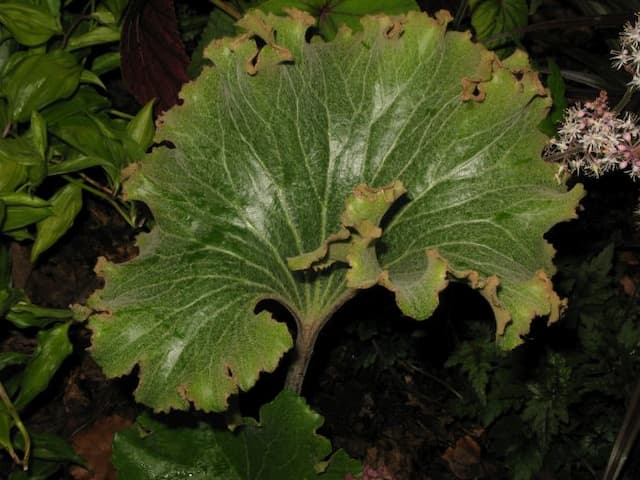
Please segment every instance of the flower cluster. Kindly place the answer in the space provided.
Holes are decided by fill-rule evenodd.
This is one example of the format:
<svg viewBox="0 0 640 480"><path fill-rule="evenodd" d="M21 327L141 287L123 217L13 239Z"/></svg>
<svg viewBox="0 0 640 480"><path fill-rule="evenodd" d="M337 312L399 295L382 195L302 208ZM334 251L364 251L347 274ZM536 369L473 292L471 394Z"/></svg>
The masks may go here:
<svg viewBox="0 0 640 480"><path fill-rule="evenodd" d="M640 13L636 13L636 21L633 25L629 22L624 26L623 30L620 34L620 50L614 50L611 52L613 56L612 58L614 67L618 69L623 68L632 75L632 79L629 83L629 86L635 89L640 89Z"/></svg>
<svg viewBox="0 0 640 480"><path fill-rule="evenodd" d="M601 91L598 98L583 105L579 103L566 110L562 125L559 130L557 137L551 140L545 151L545 157L560 164L559 175L566 171L573 173L589 175L597 177L606 172L616 170L624 170L634 179L640 177L640 131L635 118L629 114L622 117L608 107L606 91Z"/></svg>

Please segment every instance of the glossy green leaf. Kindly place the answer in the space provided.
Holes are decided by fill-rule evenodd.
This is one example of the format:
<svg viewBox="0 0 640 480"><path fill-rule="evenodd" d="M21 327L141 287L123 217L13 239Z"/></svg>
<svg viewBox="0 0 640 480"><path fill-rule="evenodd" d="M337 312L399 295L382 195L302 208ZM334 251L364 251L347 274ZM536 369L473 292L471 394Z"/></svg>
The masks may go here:
<svg viewBox="0 0 640 480"><path fill-rule="evenodd" d="M14 403L17 409L21 410L25 407L40 393L48 386L50 380L56 372L64 360L72 351L72 346L68 337L68 331L71 321L46 330L38 332L38 345L24 371L20 390Z"/></svg>
<svg viewBox="0 0 640 480"><path fill-rule="evenodd" d="M48 207L50 206L50 202L34 195L24 192L14 192L10 193L0 193L0 199L5 205L12 206L26 206L39 208Z"/></svg>
<svg viewBox="0 0 640 480"><path fill-rule="evenodd" d="M28 175L28 169L26 166L22 165L15 161L7 158L2 158L2 154L0 153L0 192L12 192L27 181ZM2 151L2 146L0 146L0 152Z"/></svg>
<svg viewBox="0 0 640 480"><path fill-rule="evenodd" d="M46 123L44 119L37 111L33 111L31 115L30 133L31 139L38 154L39 159L43 162L45 161L48 144Z"/></svg>
<svg viewBox="0 0 640 480"><path fill-rule="evenodd" d="M99 76L90 70L83 70L80 78L80 82L84 84L88 84L93 85L99 87L104 90L106 90L106 86L104 84L101 80Z"/></svg>
<svg viewBox="0 0 640 480"><path fill-rule="evenodd" d="M72 97L58 101L42 110L42 117L50 124L59 124L66 118L79 114L92 113L96 113L110 108L110 102L105 96L101 95L93 88L88 86L82 85L77 90Z"/></svg>
<svg viewBox="0 0 640 480"><path fill-rule="evenodd" d="M96 75L101 75L110 71L116 69L120 67L120 52L111 52L96 57L93 61L91 65L91 69Z"/></svg>
<svg viewBox="0 0 640 480"><path fill-rule="evenodd" d="M26 46L35 46L44 43L54 35L62 33L62 28L58 16L45 9L35 6L24 0L16 1L6 1L0 1L0 21L15 37L17 41Z"/></svg>
<svg viewBox="0 0 640 480"><path fill-rule="evenodd" d="M323 418L310 409L302 399L286 389L272 402L261 408L259 425L252 418L234 431L217 431L203 425L197 428L185 429L170 428L144 415L138 419L138 425L117 434L114 443L113 461L118 473L118 477L145 480L169 478L173 480L245 480L280 480L343 479L347 473L360 473L361 466L342 453L338 455L336 465L329 461L331 475L318 473L316 469L331 450L330 442L315 432L323 423Z"/></svg>
<svg viewBox="0 0 640 480"><path fill-rule="evenodd" d="M52 215L39 222L36 227L37 229L36 239L32 247L31 254L31 261L35 262L41 253L49 248L69 230L73 224L75 218L82 208L82 189L80 185L75 183L69 183L56 192L50 199Z"/></svg>
<svg viewBox="0 0 640 480"><path fill-rule="evenodd" d="M155 101L157 100L153 99L144 106L129 123L127 127L127 132L132 139L145 151L152 145L155 131L153 113Z"/></svg>
<svg viewBox="0 0 640 480"><path fill-rule="evenodd" d="M496 48L512 42L516 39L520 38L521 34L514 31L527 25L529 12L526 0L470 0L469 5L471 9L471 22L478 39L483 42L490 48Z"/></svg>
<svg viewBox="0 0 640 480"><path fill-rule="evenodd" d="M498 341L506 348L518 345L536 314L557 319L562 303L551 286L553 249L542 236L554 224L574 217L576 205L584 193L580 185L569 192L555 180L556 167L542 161L541 152L548 139L537 128L551 102L522 52L502 62L463 32L446 32L447 17L411 13L404 17L366 17L362 32L343 31L330 43L304 40L313 19L299 12L292 19L255 13L240 24L263 40L260 52L251 36L216 41L204 51L214 65L182 89L183 104L162 115L156 138L173 146L156 148L124 185L128 198L145 202L153 212L156 228L139 237L140 257L122 265L100 263L106 284L89 302L97 312L88 324L93 331L93 354L109 377L127 374L138 364L141 378L135 397L158 410L195 407L207 410L224 410L227 396L252 387L261 371L272 371L292 343L285 325L275 322L265 310L255 315L256 304L267 297L283 303L294 316L302 335L313 335L356 290L378 283L392 289L403 312L425 319L438 304L438 293L453 278L469 284L487 298L496 315ZM312 257L314 269L291 272L287 261ZM397 211L381 224L380 219L391 206ZM343 260L322 271L323 260ZM404 189L403 206L392 204Z"/></svg>
<svg viewBox="0 0 640 480"><path fill-rule="evenodd" d="M26 363L30 359L30 355L22 353L14 352L2 352L0 355L0 372L9 366L16 365L21 365Z"/></svg>
<svg viewBox="0 0 640 480"><path fill-rule="evenodd" d="M113 14L117 22L120 20L128 4L129 0L104 0L104 3L107 7Z"/></svg>
<svg viewBox="0 0 640 480"><path fill-rule="evenodd" d="M83 68L72 54L59 50L48 53L36 54L25 57L9 70L0 84L0 95L7 97L11 117L13 121L27 121L32 113L60 99L69 97L77 88Z"/></svg>
<svg viewBox="0 0 640 480"><path fill-rule="evenodd" d="M112 121L109 118L95 115L77 114L65 118L50 126L51 133L86 156L102 160L101 164L113 182L117 182L120 170L130 161L132 161L121 140L128 136L124 125L117 133L116 126L112 125L112 130L104 126Z"/></svg>
<svg viewBox="0 0 640 480"><path fill-rule="evenodd" d="M120 32L118 28L107 26L99 26L87 32L81 33L70 37L66 48L69 52L78 49L116 42L120 40Z"/></svg>
<svg viewBox="0 0 640 480"><path fill-rule="evenodd" d="M17 230L40 221L51 215L53 213L51 207L37 207L20 205L14 206L8 205L6 208L6 212L4 220L0 225L0 231L5 232L9 232L13 230Z"/></svg>
<svg viewBox="0 0 640 480"><path fill-rule="evenodd" d="M18 328L25 328L36 327L41 329L46 327L53 323L72 319L73 313L67 309L61 309L47 308L34 305L25 301L13 304L5 319L11 322Z"/></svg>
<svg viewBox="0 0 640 480"><path fill-rule="evenodd" d="M309 13L317 19L319 32L327 39L333 39L342 24L352 29L357 30L361 29L360 18L365 15L385 13L390 15L406 13L413 10L419 10L416 0L268 0L257 7L262 11L285 15L285 9L294 8Z"/></svg>
<svg viewBox="0 0 640 480"><path fill-rule="evenodd" d="M76 155L71 158L66 159L62 162L49 166L48 172L49 176L58 175L80 171L95 166L105 166L110 169L111 167L111 163L102 158L86 156L87 155Z"/></svg>

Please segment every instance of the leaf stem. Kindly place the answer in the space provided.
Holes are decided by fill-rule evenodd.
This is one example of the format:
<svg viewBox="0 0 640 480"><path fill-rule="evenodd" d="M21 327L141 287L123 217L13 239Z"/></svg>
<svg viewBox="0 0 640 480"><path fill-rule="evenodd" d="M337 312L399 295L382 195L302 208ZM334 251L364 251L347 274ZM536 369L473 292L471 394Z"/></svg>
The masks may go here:
<svg viewBox="0 0 640 480"><path fill-rule="evenodd" d="M102 199L106 201L119 213L129 226L133 228L137 227L135 223L132 219L129 214L125 212L114 197L105 193L100 189L94 187L85 182L76 179L68 175L63 175L63 178L70 182L79 185L83 189Z"/></svg>
<svg viewBox="0 0 640 480"><path fill-rule="evenodd" d="M455 17L453 23L455 31L456 30L458 30L461 24L468 6L468 0L460 0L460 2L455 14Z"/></svg>
<svg viewBox="0 0 640 480"><path fill-rule="evenodd" d="M22 436L24 441L24 453L21 461L11 446L10 445L9 453L12 458L17 464L21 464L23 466L23 470L28 470L29 460L31 452L31 440L27 430L22 422L16 409L4 387L1 381L0 384L0 398Z"/></svg>
<svg viewBox="0 0 640 480"><path fill-rule="evenodd" d="M619 113L624 109L631 99L633 95L634 91L633 87L629 86L628 86L623 96L617 104L613 109L614 113Z"/></svg>
<svg viewBox="0 0 640 480"><path fill-rule="evenodd" d="M223 11L236 20L241 19L243 15L230 5L222 0L211 0L211 3L218 8Z"/></svg>

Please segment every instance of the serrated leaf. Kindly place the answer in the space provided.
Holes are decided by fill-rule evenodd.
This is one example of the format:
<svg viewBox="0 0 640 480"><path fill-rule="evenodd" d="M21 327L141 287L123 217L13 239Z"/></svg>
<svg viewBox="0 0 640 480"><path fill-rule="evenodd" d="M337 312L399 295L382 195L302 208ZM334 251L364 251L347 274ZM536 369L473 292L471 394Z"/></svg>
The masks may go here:
<svg viewBox="0 0 640 480"><path fill-rule="evenodd" d="M262 40L260 52L250 36L216 41L204 51L214 65L182 90L183 103L161 117L156 142L169 141L174 148L156 148L125 185L128 197L148 203L156 221L154 230L139 237L140 257L123 265L100 264L107 285L89 301L98 313L91 320L94 356L109 376L122 375L141 365L137 399L159 410L188 407L190 401L203 410L222 410L230 393L253 386L261 370L271 371L292 344L286 326L253 309L264 297L280 301L295 315L301 338L309 338L356 290L347 286L347 268L337 263L326 270L290 272L286 259L306 254L320 255L345 228L350 241L367 231L366 262L382 270L377 280L394 290L402 307L426 317L437 304L439 290L453 277L469 283L488 299L497 317L497 336L504 348L517 345L536 314L556 319L562 305L551 284L553 250L542 236L554 223L575 217L575 206L584 193L579 185L569 192L555 181L556 168L539 158L547 138L536 129L550 102L522 52L505 64L464 33L446 32L447 15L433 19L415 12L403 17L366 17L360 34L344 30L331 43L304 40L313 19L298 11L287 19L254 12L241 23ZM406 205L376 226L379 212L364 219L373 226L349 225L342 215L356 187L378 193L398 182L406 189ZM335 259L353 259L334 250Z"/></svg>
<svg viewBox="0 0 640 480"><path fill-rule="evenodd" d="M232 480L237 479L268 480L297 479L301 480L322 479L343 479L347 473L356 473L360 471L360 465L343 453L338 452L330 459L326 474L316 472L316 468L331 451L330 441L315 432L323 423L323 418L310 409L302 398L285 389L275 400L260 409L260 424L250 418L233 432L215 430L203 425L197 428L170 428L144 415L138 419L138 425L116 434L114 445L113 461L119 477L146 480L169 478L176 480ZM328 465L322 465L323 472Z"/></svg>
<svg viewBox="0 0 640 480"><path fill-rule="evenodd" d="M344 25L354 30L361 29L360 18L365 15L382 14L394 15L406 13L413 10L417 10L418 6L415 0L269 0L261 3L257 8L267 13L272 12L283 16L287 9L294 8L308 13L317 18L319 33L327 39L333 39L337 33L339 28Z"/></svg>

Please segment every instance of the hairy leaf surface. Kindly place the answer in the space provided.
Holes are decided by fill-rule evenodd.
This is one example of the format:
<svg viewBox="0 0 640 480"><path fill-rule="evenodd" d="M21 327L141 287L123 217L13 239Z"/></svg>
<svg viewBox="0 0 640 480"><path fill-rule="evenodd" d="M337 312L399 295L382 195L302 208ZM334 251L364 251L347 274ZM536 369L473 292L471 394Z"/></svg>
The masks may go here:
<svg viewBox="0 0 640 480"><path fill-rule="evenodd" d="M115 436L113 458L119 477L146 480L170 478L174 480L242 480L273 480L292 479L307 480L318 479L323 480L344 479L347 473L360 473L361 466L340 450L326 462L322 462L331 452L330 442L315 432L322 425L323 419L309 408L303 399L286 389L272 402L261 409L259 424L250 418L233 432L227 431L217 431L204 425L194 428L172 429L146 416L139 417L137 425Z"/></svg>
<svg viewBox="0 0 640 480"><path fill-rule="evenodd" d="M332 43L304 40L313 18L297 11L285 18L253 12L240 22L249 33L239 38L214 41L204 54L214 64L181 91L184 103L163 115L156 139L172 145L155 149L126 183L127 195L148 204L157 222L153 231L139 238L140 256L125 265L102 265L107 285L90 302L98 312L91 321L94 355L109 376L123 375L140 365L139 400L159 410L194 406L207 410L223 410L229 394L252 387L261 371L272 371L293 343L285 325L274 321L267 312L253 313L257 303L267 297L281 302L295 315L300 333L317 330L356 289L380 283L395 292L401 309L422 320L438 305L438 292L456 277L485 294L496 314L498 339L506 348L518 344L535 314L557 318L562 303L551 287L553 249L542 236L555 223L574 217L581 186L569 192L554 179L555 167L544 163L539 155L547 138L536 129L551 103L522 52L502 62L463 32L445 32L449 16L441 14L435 19L415 12L402 17L365 17L361 33L342 28ZM405 189L404 206L384 215ZM291 272L287 259L301 271Z"/></svg>

